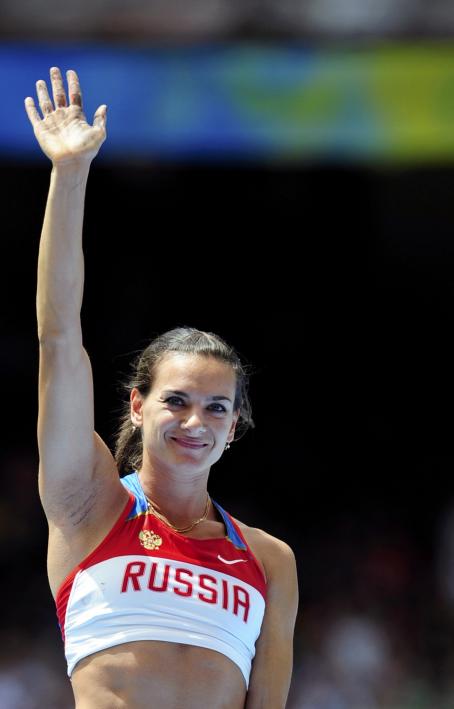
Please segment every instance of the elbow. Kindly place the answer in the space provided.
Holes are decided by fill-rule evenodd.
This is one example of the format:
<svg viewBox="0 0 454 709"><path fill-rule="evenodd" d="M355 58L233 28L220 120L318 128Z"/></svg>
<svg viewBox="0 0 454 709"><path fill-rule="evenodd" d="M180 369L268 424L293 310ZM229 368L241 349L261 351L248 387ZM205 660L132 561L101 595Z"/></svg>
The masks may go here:
<svg viewBox="0 0 454 709"><path fill-rule="evenodd" d="M68 349L79 350L82 346L82 338L80 329L72 329L58 330L54 328L38 328L38 338L40 351L50 353Z"/></svg>

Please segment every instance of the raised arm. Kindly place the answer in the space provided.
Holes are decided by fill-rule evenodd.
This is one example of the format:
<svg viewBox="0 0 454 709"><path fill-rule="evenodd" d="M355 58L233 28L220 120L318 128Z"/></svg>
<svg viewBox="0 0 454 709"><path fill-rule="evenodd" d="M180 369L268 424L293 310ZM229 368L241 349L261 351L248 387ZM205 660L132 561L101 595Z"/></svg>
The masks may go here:
<svg viewBox="0 0 454 709"><path fill-rule="evenodd" d="M50 186L41 237L38 264L37 307L38 333L40 349L38 441L40 458L39 486L42 503L49 521L61 528L75 529L91 521L96 511L99 494L106 492L105 501L108 505L121 486L115 476L115 464L108 448L94 432L93 386L90 362L82 343L80 316L83 290L84 270L82 246L82 231L85 191L90 164L105 139L106 105L101 105L95 112L93 126L87 123L82 108L82 98L77 73L71 70L67 72L69 103L67 99L59 68L53 67L50 71L53 96L52 104L45 81L39 80L36 85L41 117L31 97L25 98L25 107L36 137L42 149L52 162ZM114 493L108 491L113 481Z"/></svg>

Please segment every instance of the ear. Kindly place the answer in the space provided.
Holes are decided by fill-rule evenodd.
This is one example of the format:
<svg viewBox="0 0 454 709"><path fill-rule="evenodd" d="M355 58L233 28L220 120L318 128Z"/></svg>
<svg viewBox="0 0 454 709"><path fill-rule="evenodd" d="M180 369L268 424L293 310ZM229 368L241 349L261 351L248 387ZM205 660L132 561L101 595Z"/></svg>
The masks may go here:
<svg viewBox="0 0 454 709"><path fill-rule="evenodd" d="M230 443L233 441L237 423L240 415L240 411L238 410L233 413L233 418L232 422L227 439L227 442Z"/></svg>
<svg viewBox="0 0 454 709"><path fill-rule="evenodd" d="M131 391L130 396L130 412L132 424L137 427L141 427L143 422L142 408L143 406L143 398L138 389L134 387Z"/></svg>

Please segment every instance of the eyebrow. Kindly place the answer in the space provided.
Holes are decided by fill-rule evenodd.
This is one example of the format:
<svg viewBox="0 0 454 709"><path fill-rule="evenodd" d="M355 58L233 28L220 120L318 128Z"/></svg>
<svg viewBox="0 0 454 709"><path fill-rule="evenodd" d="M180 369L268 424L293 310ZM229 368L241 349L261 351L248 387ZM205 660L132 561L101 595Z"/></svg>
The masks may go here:
<svg viewBox="0 0 454 709"><path fill-rule="evenodd" d="M161 393L166 394L174 394L182 397L189 398L188 394L182 391L176 390L165 390ZM218 401L225 400L230 402L231 404L231 400L229 397L221 395L214 395L216 396L206 397L209 399L213 401Z"/></svg>

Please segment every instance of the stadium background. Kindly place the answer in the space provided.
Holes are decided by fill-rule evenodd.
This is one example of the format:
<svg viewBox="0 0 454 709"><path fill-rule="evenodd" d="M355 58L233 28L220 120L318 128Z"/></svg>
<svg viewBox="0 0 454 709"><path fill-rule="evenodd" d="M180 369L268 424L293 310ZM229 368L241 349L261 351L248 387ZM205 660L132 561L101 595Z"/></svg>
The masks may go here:
<svg viewBox="0 0 454 709"><path fill-rule="evenodd" d="M154 334L185 323L217 332L235 345L254 370L250 387L256 428L234 446L212 470L210 493L234 515L287 541L295 550L301 584L290 709L445 709L454 706L454 504L453 464L454 156L454 3L438 0L426 8L412 0L379 3L351 0L238 2L230 0L120 4L110 0L61 6L49 0L25 5L2 0L0 71L3 93L0 146L3 216L1 299L3 426L0 460L4 488L0 503L1 595L0 705L8 709L73 706L53 605L45 574L46 525L37 494L36 406L37 350L34 302L38 243L51 167L36 145L22 102L52 65L79 71L88 120L101 102L109 104L108 138L91 169L85 215L86 286L82 315L85 343L94 365L97 430L112 444L123 379L132 356Z"/></svg>

